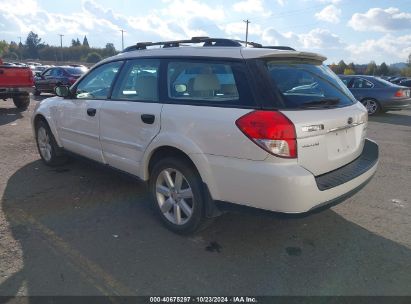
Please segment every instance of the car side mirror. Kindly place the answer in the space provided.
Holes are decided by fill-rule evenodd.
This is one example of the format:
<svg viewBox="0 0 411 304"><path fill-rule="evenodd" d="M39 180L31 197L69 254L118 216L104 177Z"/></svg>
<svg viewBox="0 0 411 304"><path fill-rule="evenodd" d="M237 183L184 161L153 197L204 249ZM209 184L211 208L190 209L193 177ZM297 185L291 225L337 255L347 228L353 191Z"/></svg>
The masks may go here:
<svg viewBox="0 0 411 304"><path fill-rule="evenodd" d="M64 97L64 98L69 96L70 95L70 91L68 86L62 85L61 86L57 86L55 89L55 91L56 95L60 97Z"/></svg>

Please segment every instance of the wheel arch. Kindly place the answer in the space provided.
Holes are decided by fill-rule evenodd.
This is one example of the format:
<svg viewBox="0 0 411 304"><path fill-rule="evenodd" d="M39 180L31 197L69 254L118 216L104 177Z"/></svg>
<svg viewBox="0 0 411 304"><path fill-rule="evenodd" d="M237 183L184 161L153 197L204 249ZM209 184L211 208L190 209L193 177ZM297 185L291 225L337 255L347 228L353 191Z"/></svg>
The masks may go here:
<svg viewBox="0 0 411 304"><path fill-rule="evenodd" d="M159 146L151 151L151 153L147 161L146 170L146 180L148 180L151 174L153 168L156 162L161 159L172 156L177 158L182 159L187 162L197 171L200 176L202 180L203 193L205 202L204 210L206 218L212 218L220 215L221 212L216 205L213 199L213 191L215 191L214 185L210 178L206 160L199 161L199 157L206 157L201 154L195 154L195 157L190 157L190 155L186 153L180 149L170 145L162 145L164 146Z"/></svg>
<svg viewBox="0 0 411 304"><path fill-rule="evenodd" d="M178 155L188 160L193 165L208 188L212 197L218 197L217 193L217 189L214 184L214 180L212 177L210 166L206 156L194 141L184 136L177 134L173 134L164 132L166 133L160 133L151 143L147 148L142 158L140 168L139 177L146 182L150 176L150 167L153 163L153 157L160 157L167 154L170 155Z"/></svg>
<svg viewBox="0 0 411 304"><path fill-rule="evenodd" d="M32 125L34 136L36 137L35 131L37 126L37 124L40 120L46 122L48 125L59 147L62 147L56 128L54 124L51 119L49 119L46 117L48 116L43 113L36 113L33 117L32 121Z"/></svg>

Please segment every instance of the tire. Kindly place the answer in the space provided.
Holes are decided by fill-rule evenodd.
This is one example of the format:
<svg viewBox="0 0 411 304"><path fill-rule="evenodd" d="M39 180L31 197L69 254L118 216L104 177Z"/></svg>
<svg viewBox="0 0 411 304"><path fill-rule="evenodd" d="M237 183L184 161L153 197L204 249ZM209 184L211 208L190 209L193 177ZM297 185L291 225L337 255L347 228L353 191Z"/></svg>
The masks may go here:
<svg viewBox="0 0 411 304"><path fill-rule="evenodd" d="M204 227L207 221L205 218L205 201L202 189L202 180L196 169L189 163L183 159L170 157L162 159L155 164L152 171L149 182L149 189L156 209L163 223L166 227L174 232L181 234L189 234L197 231ZM179 175L180 186L174 185ZM167 176L171 177L168 180Z"/></svg>
<svg viewBox="0 0 411 304"><path fill-rule="evenodd" d="M29 95L25 95L23 96L18 96L13 98L13 102L16 107L20 110L26 110L28 107L30 103L30 97Z"/></svg>
<svg viewBox="0 0 411 304"><path fill-rule="evenodd" d="M368 115L371 116L379 114L381 111L381 107L379 103L376 100L372 99L365 99L360 102L366 107L366 108L368 112Z"/></svg>
<svg viewBox="0 0 411 304"><path fill-rule="evenodd" d="M40 91L36 89L34 91L34 96L40 96L41 95L41 91Z"/></svg>
<svg viewBox="0 0 411 304"><path fill-rule="evenodd" d="M36 142L39 153L44 163L49 166L58 166L63 164L68 160L62 149L58 146L54 137L50 129L48 124L44 120L40 120L36 123L35 134Z"/></svg>

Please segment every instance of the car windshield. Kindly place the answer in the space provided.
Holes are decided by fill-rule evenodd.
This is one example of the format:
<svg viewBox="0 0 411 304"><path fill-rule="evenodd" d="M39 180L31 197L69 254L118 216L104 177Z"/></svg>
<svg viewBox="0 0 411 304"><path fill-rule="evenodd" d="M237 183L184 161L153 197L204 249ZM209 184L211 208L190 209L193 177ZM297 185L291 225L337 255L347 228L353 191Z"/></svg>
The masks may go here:
<svg viewBox="0 0 411 304"><path fill-rule="evenodd" d="M86 73L87 72L87 68L81 67L72 67L68 68L65 68L65 69L69 74L74 75L81 75Z"/></svg>
<svg viewBox="0 0 411 304"><path fill-rule="evenodd" d="M283 96L284 103L287 108L315 107L340 107L350 105L356 102L355 98L340 79L325 65L312 63L301 63L278 61L266 61L268 72L274 84Z"/></svg>
<svg viewBox="0 0 411 304"><path fill-rule="evenodd" d="M397 86L397 85L385 80L381 78L377 78L376 76L375 81L377 82L381 85L385 87L393 87Z"/></svg>

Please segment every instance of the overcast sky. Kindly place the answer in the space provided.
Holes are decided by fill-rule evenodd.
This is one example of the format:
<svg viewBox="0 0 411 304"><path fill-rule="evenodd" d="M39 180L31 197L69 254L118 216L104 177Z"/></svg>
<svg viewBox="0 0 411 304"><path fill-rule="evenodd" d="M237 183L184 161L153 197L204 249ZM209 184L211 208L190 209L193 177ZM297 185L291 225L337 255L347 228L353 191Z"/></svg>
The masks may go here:
<svg viewBox="0 0 411 304"><path fill-rule="evenodd" d="M69 46L72 38L82 38L86 35L91 46L102 47L108 42L113 42L117 49L121 49L121 28L126 31L124 38L126 47L138 41L152 41L178 39L196 36L224 37L245 39L245 24L242 20L248 18L251 22L249 29L250 40L269 45L287 45L298 49L319 52L328 57L328 63L343 59L347 62L366 63L374 59L378 64L384 61L388 63L405 62L411 51L411 0L246 0L242 1L202 0L147 0L143 1L121 0L82 0L2 0L0 7L0 40L19 41L18 37L22 36L24 40L29 31L34 31L49 45L60 45L59 33L64 34L63 45Z"/></svg>

